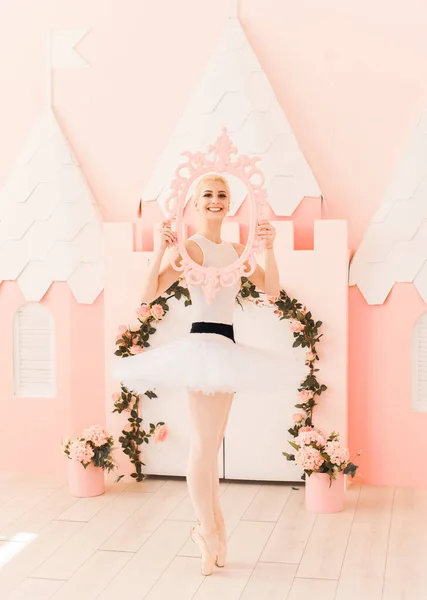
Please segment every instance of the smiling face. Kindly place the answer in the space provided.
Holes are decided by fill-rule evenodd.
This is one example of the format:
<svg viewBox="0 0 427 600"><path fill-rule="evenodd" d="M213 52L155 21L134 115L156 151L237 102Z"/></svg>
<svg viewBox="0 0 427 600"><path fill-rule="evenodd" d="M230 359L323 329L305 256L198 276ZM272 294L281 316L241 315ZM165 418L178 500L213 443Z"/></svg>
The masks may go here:
<svg viewBox="0 0 427 600"><path fill-rule="evenodd" d="M228 184L224 177L216 176L206 176L199 181L196 188L195 197L195 205L197 211L202 218L213 220L222 220L226 215L229 209L230 199L230 192Z"/></svg>

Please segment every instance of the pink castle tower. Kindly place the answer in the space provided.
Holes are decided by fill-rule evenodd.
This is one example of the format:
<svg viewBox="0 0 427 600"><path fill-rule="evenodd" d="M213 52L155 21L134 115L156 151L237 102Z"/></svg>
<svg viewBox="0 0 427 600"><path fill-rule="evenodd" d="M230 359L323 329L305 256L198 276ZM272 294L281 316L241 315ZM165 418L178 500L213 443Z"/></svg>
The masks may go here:
<svg viewBox="0 0 427 600"><path fill-rule="evenodd" d="M104 422L103 293L102 229L97 207L78 163L69 146L52 109L48 108L37 121L8 180L0 191L0 326L2 332L0 394L0 470L58 472L64 468L60 447L61 437L78 434L87 425Z"/></svg>

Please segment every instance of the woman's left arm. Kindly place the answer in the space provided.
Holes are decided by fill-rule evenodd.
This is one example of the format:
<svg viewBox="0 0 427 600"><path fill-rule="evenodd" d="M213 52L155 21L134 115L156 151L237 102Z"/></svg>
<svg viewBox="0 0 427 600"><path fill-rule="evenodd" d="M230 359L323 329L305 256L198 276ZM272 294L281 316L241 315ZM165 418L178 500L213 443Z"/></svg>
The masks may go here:
<svg viewBox="0 0 427 600"><path fill-rule="evenodd" d="M274 252L274 244L276 233L274 226L268 220L263 220L257 225L256 233L264 242L265 270L258 265L255 270L249 278L255 286L269 296L277 297L280 292L280 280L278 267ZM240 257L245 247L241 244L234 244L234 245Z"/></svg>

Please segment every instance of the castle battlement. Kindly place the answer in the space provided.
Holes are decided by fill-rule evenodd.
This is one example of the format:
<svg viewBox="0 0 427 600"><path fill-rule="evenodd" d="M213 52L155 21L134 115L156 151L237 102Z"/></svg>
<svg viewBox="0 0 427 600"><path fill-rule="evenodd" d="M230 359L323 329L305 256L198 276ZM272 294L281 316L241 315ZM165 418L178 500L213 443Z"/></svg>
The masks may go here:
<svg viewBox="0 0 427 600"><path fill-rule="evenodd" d="M320 253L324 255L334 255L338 252L343 252L346 258L348 254L347 227L346 220L314 220L314 249L310 250L295 249L294 236L294 225L292 221L277 220L271 219L277 232L276 247L282 252L309 253ZM120 222L116 223L104 223L104 242L106 255L111 256L114 262L114 255L127 256L131 255L148 257L152 255L152 250L135 250L137 244L134 236L139 235L134 223L128 222ZM223 223L222 232L225 239L237 243L241 242L239 221L227 220ZM161 227L161 223L152 223L152 232Z"/></svg>

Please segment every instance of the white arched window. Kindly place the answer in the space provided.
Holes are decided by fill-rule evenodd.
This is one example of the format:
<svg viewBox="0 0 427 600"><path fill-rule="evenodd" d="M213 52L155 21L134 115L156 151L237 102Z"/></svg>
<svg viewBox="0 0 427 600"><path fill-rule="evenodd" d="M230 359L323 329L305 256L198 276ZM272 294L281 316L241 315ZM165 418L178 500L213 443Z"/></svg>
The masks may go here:
<svg viewBox="0 0 427 600"><path fill-rule="evenodd" d="M424 312L418 319L413 328L412 341L412 387L411 408L415 411L427 411L427 312Z"/></svg>
<svg viewBox="0 0 427 600"><path fill-rule="evenodd" d="M55 364L54 341L54 327L53 318L45 307L37 303L29 303L19 308L15 313L13 326L14 330L14 395L21 397L53 397L55 393Z"/></svg>

